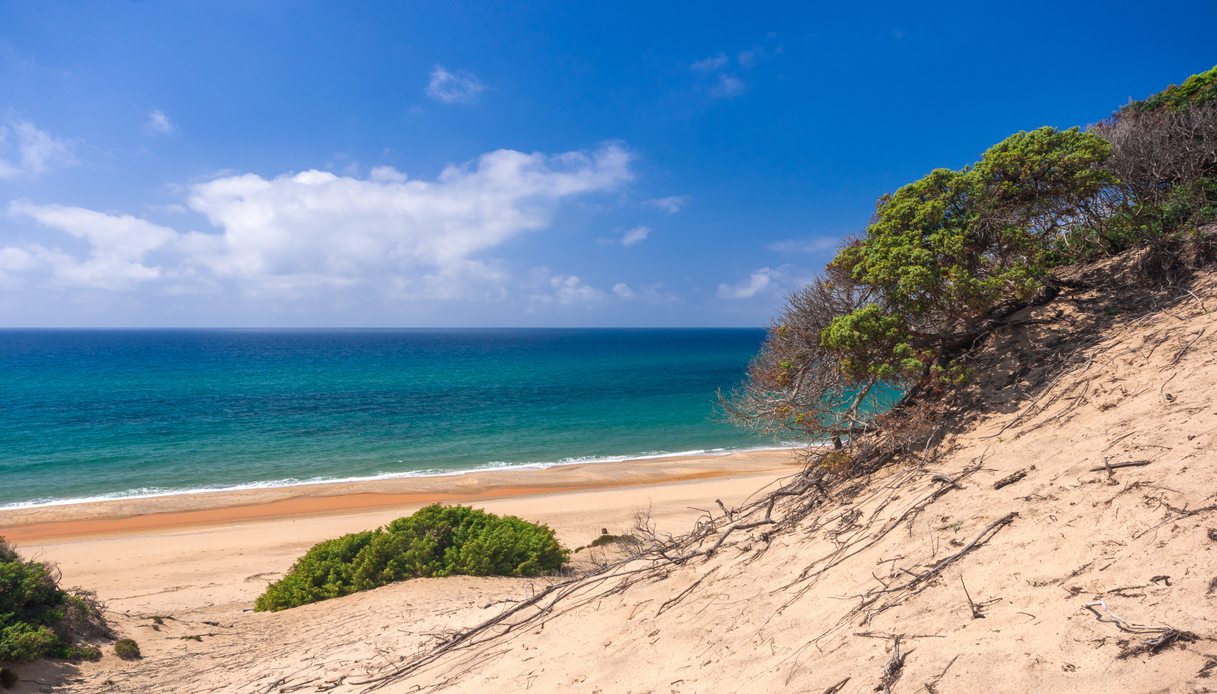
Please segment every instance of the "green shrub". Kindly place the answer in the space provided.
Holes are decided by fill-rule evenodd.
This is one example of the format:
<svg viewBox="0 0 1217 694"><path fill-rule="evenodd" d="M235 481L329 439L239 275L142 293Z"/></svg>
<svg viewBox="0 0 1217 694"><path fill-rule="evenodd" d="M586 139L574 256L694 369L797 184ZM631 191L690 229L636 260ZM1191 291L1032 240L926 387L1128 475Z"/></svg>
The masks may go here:
<svg viewBox="0 0 1217 694"><path fill-rule="evenodd" d="M42 562L25 561L0 537L0 662L21 662L49 656L74 660L96 660L101 652L94 646L76 643L76 637L85 630L106 632L99 610L88 597L69 594L59 588L56 575L52 567Z"/></svg>
<svg viewBox="0 0 1217 694"><path fill-rule="evenodd" d="M1143 111L1147 111L1165 108L1169 109L1180 110L1196 105L1217 101L1217 66L1207 71L1193 75L1180 85L1173 85L1141 102L1133 103L1134 107Z"/></svg>
<svg viewBox="0 0 1217 694"><path fill-rule="evenodd" d="M45 625L36 625L25 622L15 622L0 630L0 662L15 662L30 661L51 653L59 642L59 638L51 628Z"/></svg>
<svg viewBox="0 0 1217 694"><path fill-rule="evenodd" d="M276 611L373 588L409 578L460 575L535 576L556 571L565 563L568 553L557 541L551 529L510 516L502 517L467 507L435 504L392 522L385 528L347 535L320 543L312 548L295 563L286 576L269 586L256 602L257 611Z"/></svg>
<svg viewBox="0 0 1217 694"><path fill-rule="evenodd" d="M140 659L142 656L139 646L133 639L125 638L117 641L114 645L115 654L120 658L124 660L133 660Z"/></svg>
<svg viewBox="0 0 1217 694"><path fill-rule="evenodd" d="M78 644L58 647L51 652L52 657L73 661L96 661L100 659L102 655L101 651L97 646L90 644Z"/></svg>

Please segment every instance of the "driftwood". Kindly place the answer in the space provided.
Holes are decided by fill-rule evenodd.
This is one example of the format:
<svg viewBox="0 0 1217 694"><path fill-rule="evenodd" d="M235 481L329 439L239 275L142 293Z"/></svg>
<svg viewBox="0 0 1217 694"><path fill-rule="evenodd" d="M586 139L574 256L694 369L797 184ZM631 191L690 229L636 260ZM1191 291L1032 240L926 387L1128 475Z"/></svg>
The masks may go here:
<svg viewBox="0 0 1217 694"><path fill-rule="evenodd" d="M1102 472L1124 468L1145 466L1150 464L1154 461L1148 460L1139 460L1135 461L1131 461L1118 463L1113 463L1102 466L1094 467L1089 469L1090 472Z"/></svg>
<svg viewBox="0 0 1217 694"><path fill-rule="evenodd" d="M1021 469L999 480L994 483L993 488L997 490L1015 483L1026 477L1027 473L1027 469Z"/></svg>
<svg viewBox="0 0 1217 694"><path fill-rule="evenodd" d="M1141 640L1140 645L1126 649L1119 657L1126 658L1145 653L1154 655L1174 643L1195 641L1197 638L1195 634L1177 629L1168 625L1156 626L1149 626L1131 623L1125 620L1112 611L1104 601L1100 600L1084 604L1084 608L1090 611L1102 622L1114 623L1121 631L1149 637Z"/></svg>
<svg viewBox="0 0 1217 694"><path fill-rule="evenodd" d="M884 694L890 694L892 688L901 676L905 660L913 651L911 650L902 653L900 648L901 636L895 636L892 641L892 656L886 665L879 685L875 687L874 691L880 691Z"/></svg>

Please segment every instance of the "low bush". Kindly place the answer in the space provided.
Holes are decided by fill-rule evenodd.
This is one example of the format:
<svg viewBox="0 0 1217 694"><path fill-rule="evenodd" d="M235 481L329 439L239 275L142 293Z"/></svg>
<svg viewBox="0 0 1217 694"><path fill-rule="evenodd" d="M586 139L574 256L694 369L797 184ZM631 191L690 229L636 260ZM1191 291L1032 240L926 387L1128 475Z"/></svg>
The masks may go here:
<svg viewBox="0 0 1217 694"><path fill-rule="evenodd" d="M256 611L276 611L373 588L409 578L461 575L535 576L556 571L566 562L569 553L558 542L550 528L510 516L499 516L468 507L435 504L392 522L385 528L347 535L315 545L294 564L286 576L269 586L256 602Z"/></svg>
<svg viewBox="0 0 1217 694"><path fill-rule="evenodd" d="M133 639L125 638L117 641L114 645L115 654L120 658L124 660L133 660L140 659L142 656L139 646Z"/></svg>
<svg viewBox="0 0 1217 694"><path fill-rule="evenodd" d="M74 660L97 660L101 652L93 645L76 643L78 636L108 635L108 630L92 597L88 594L74 595L60 589L54 568L46 563L23 560L13 548L0 537L0 662L10 663L28 661L46 656Z"/></svg>

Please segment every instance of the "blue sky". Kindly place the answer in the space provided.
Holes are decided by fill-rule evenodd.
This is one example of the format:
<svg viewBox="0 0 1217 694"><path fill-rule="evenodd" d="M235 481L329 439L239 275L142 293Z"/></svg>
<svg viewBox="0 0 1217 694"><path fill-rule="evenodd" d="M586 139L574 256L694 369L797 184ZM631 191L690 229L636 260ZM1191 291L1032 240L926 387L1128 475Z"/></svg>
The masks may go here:
<svg viewBox="0 0 1217 694"><path fill-rule="evenodd" d="M829 259L840 236L863 230L877 197L940 166L958 167L973 161L987 146L1022 128L1092 124L1132 97L1138 99L1217 63L1216 2L951 4L740 3L180 2L0 2L0 326L759 326Z"/></svg>

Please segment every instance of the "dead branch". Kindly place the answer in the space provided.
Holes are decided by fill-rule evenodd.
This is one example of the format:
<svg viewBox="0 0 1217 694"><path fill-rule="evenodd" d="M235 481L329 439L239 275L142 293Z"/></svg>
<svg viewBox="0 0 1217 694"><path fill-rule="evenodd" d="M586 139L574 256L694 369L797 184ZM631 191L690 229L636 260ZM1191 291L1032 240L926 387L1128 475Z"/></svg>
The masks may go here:
<svg viewBox="0 0 1217 694"><path fill-rule="evenodd" d="M1027 473L1027 469L1021 469L999 480L994 483L993 488L997 490L1015 483L1026 477Z"/></svg>
<svg viewBox="0 0 1217 694"><path fill-rule="evenodd" d="M940 681L946 674L960 656L957 653L948 663L941 672L929 681L928 681L923 684L923 688L930 694L937 694L937 686Z"/></svg>
<svg viewBox="0 0 1217 694"><path fill-rule="evenodd" d="M1170 363L1162 369L1172 368L1179 363L1182 358L1193 345L1203 336L1207 329L1208 328L1203 328L1197 333L1196 337L1189 342L1182 348L1176 354Z"/></svg>
<svg viewBox="0 0 1217 694"><path fill-rule="evenodd" d="M1101 472L1124 468L1145 466L1150 464L1154 461L1148 460L1139 460L1135 461L1131 461L1118 463L1112 463L1102 466L1094 467L1089 469L1090 472Z"/></svg>
<svg viewBox="0 0 1217 694"><path fill-rule="evenodd" d="M1123 632L1150 637L1142 640L1139 646L1125 650L1120 657L1125 658L1143 653L1156 654L1173 643L1194 641L1198 638L1194 634L1177 629L1168 625L1150 626L1131 623L1120 617L1111 610L1103 600L1085 603L1084 608L1092 612L1100 622L1113 623ZM1098 612L1101 607L1102 613Z"/></svg>
<svg viewBox="0 0 1217 694"><path fill-rule="evenodd" d="M844 687L851 679L851 677L846 677L846 678L835 684L829 687L825 690L823 694L836 694L841 691Z"/></svg>
<svg viewBox="0 0 1217 694"><path fill-rule="evenodd" d="M883 694L890 694L892 687L901 676L905 660L913 652L912 650L902 653L900 648L901 636L895 636L892 640L892 656L885 667L880 683L874 690L883 692Z"/></svg>
<svg viewBox="0 0 1217 694"><path fill-rule="evenodd" d="M960 580L970 608L973 619L986 618L982 610L974 601L970 595L963 577L961 573Z"/></svg>

